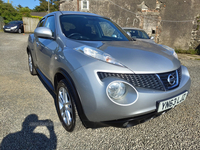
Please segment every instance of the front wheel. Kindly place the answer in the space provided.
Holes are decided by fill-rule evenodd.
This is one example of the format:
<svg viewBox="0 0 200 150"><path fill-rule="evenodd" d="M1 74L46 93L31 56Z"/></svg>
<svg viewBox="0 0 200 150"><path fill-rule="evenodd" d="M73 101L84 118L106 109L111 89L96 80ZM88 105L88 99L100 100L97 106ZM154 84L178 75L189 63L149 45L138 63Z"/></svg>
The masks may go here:
<svg viewBox="0 0 200 150"><path fill-rule="evenodd" d="M72 132L74 130L76 123L76 118L75 107L72 94L70 91L69 85L68 85L66 80L62 80L58 83L56 95L56 106L58 115L61 122L63 126L68 132Z"/></svg>
<svg viewBox="0 0 200 150"><path fill-rule="evenodd" d="M22 32L22 30L20 29L18 29L18 33L21 34Z"/></svg>
<svg viewBox="0 0 200 150"><path fill-rule="evenodd" d="M37 74L33 61L31 53L29 51L28 56L28 60L29 70L31 75L36 75Z"/></svg>

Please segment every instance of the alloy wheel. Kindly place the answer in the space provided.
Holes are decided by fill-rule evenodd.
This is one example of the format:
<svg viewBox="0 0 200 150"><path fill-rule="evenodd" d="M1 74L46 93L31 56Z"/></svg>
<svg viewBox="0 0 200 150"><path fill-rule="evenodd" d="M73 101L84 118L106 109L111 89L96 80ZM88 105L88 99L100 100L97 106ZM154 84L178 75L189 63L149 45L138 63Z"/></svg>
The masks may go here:
<svg viewBox="0 0 200 150"><path fill-rule="evenodd" d="M21 34L22 32L21 28L20 30L19 28L18 33Z"/></svg>
<svg viewBox="0 0 200 150"><path fill-rule="evenodd" d="M72 104L70 96L67 90L63 87L62 86L59 90L58 95L58 103L60 114L62 118L62 119L67 126L70 126L72 124L73 120L73 115Z"/></svg>
<svg viewBox="0 0 200 150"><path fill-rule="evenodd" d="M29 67L31 73L33 71L33 67L32 58L30 54L28 54Z"/></svg>

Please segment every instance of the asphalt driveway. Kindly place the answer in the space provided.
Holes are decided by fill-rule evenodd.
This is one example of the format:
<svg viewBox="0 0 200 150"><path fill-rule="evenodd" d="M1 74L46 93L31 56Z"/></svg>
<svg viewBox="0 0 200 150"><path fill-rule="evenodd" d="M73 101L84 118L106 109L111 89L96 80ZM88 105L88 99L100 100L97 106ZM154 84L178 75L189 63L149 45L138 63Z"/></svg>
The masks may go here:
<svg viewBox="0 0 200 150"><path fill-rule="evenodd" d="M9 149L13 148L18 149L188 149L200 149L200 94L200 60L196 56L186 57L183 55L179 55L183 64L188 67L192 80L191 91L185 102L182 103L170 111L154 119L139 125L125 129L110 127L106 127L95 129L90 129L80 128L79 131L71 133L66 132L58 119L54 103L54 99L48 90L37 76L31 76L28 70L28 66L26 50L28 34L13 34L0 32L0 115L0 135L1 149Z"/></svg>

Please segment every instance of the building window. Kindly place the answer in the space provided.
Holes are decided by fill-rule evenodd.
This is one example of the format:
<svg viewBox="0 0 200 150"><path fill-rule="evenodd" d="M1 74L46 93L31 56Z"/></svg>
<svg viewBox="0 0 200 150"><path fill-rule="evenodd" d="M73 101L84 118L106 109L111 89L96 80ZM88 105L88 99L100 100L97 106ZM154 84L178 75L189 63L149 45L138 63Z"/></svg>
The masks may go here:
<svg viewBox="0 0 200 150"><path fill-rule="evenodd" d="M81 3L81 10L89 10L89 1L87 0L82 0Z"/></svg>

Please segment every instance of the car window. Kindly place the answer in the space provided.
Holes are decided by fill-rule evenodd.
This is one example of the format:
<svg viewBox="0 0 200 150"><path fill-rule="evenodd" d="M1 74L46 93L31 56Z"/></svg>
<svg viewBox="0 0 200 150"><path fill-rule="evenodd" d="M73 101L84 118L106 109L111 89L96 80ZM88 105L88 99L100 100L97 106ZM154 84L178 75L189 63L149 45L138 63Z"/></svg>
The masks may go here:
<svg viewBox="0 0 200 150"><path fill-rule="evenodd" d="M99 22L99 23L101 27L102 33L103 31L103 36L112 37L117 37L117 33L115 29L109 24L106 22Z"/></svg>
<svg viewBox="0 0 200 150"><path fill-rule="evenodd" d="M132 39L127 35L126 35L124 31L116 25L110 20L105 18L93 16L85 15L62 15L60 18L60 23L62 30L66 37L73 39L79 40L98 41L127 41Z"/></svg>
<svg viewBox="0 0 200 150"><path fill-rule="evenodd" d="M52 34L54 37L55 33L55 17L53 16L49 16L51 17L48 17L46 21L44 26L48 28L52 31Z"/></svg>
<svg viewBox="0 0 200 150"><path fill-rule="evenodd" d="M39 22L37 27L43 27L44 26L45 18L43 19Z"/></svg>
<svg viewBox="0 0 200 150"><path fill-rule="evenodd" d="M146 32L142 30L136 29L124 29L125 31L130 33L132 38L145 39L150 39L150 38Z"/></svg>

